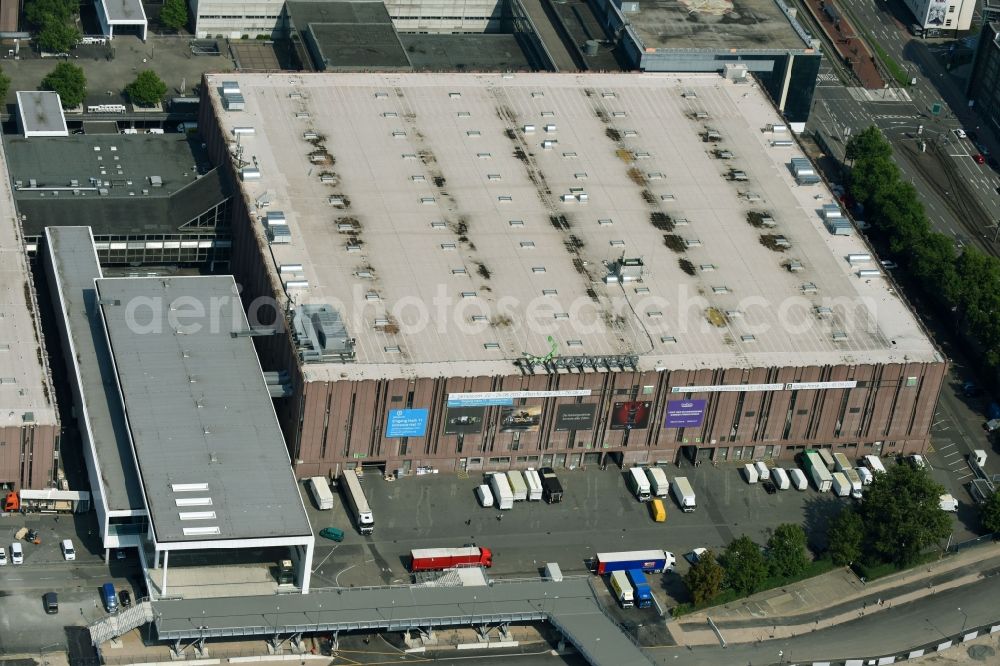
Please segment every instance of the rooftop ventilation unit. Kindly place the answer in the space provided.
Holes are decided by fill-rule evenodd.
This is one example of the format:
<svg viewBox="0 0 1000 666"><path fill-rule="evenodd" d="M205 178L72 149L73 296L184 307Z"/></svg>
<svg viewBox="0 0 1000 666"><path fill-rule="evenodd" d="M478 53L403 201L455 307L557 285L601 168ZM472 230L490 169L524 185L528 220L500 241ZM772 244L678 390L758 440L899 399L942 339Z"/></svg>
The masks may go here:
<svg viewBox="0 0 1000 666"><path fill-rule="evenodd" d="M223 102L227 111L245 111L245 98L240 94L223 94Z"/></svg>
<svg viewBox="0 0 1000 666"><path fill-rule="evenodd" d="M242 167L240 170L240 174L241 180L245 182L252 181L256 181L261 179L261 174L259 169L250 167Z"/></svg>
<svg viewBox="0 0 1000 666"><path fill-rule="evenodd" d="M340 313L327 304L308 304L295 307L293 319L293 335L301 360L306 363L335 362L351 362L355 360L354 339L349 336Z"/></svg>

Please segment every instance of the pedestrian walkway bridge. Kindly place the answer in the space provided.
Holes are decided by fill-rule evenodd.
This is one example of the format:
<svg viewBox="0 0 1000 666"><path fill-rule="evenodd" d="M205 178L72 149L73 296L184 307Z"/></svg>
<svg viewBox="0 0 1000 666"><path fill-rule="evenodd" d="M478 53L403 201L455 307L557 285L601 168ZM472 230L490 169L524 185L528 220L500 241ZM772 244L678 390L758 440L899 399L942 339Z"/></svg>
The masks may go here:
<svg viewBox="0 0 1000 666"><path fill-rule="evenodd" d="M404 631L466 626L483 627L541 620L550 622L592 664L604 666L649 666L652 662L602 609L586 576L559 581L537 580L505 582L497 579L487 586L451 587L399 586L395 587L314 589L309 595L298 594L182 600L151 601L152 618L159 639L180 645L183 641L200 642L212 638L264 637L277 643L289 639L297 643L303 634L357 631ZM108 638L104 620L91 625L91 637L97 643Z"/></svg>

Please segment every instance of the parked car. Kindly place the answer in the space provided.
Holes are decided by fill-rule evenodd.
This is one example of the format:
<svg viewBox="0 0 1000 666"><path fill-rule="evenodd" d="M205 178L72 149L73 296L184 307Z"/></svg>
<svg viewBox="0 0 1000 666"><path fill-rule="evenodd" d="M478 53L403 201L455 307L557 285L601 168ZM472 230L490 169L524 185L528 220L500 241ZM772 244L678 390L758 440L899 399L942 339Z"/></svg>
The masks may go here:
<svg viewBox="0 0 1000 666"><path fill-rule="evenodd" d="M978 153L972 156L975 162L980 165L984 165L986 163L986 159L984 155L980 153Z"/></svg>
<svg viewBox="0 0 1000 666"><path fill-rule="evenodd" d="M963 384L963 392L966 397L974 397L979 396L982 392L978 385L971 381L968 381Z"/></svg>
<svg viewBox="0 0 1000 666"><path fill-rule="evenodd" d="M963 138L961 139L967 138L967 133L962 129L960 128L956 128L958 129L953 129L952 132L959 138Z"/></svg>
<svg viewBox="0 0 1000 666"><path fill-rule="evenodd" d="M125 609L129 608L132 604L131 594L128 590L124 589L119 592L119 603L121 608Z"/></svg>
<svg viewBox="0 0 1000 666"><path fill-rule="evenodd" d="M11 558L12 564L19 565L23 563L23 550L21 544L17 542L11 543Z"/></svg>
<svg viewBox="0 0 1000 666"><path fill-rule="evenodd" d="M898 268L898 264L891 260L881 260L881 264L885 269L890 270L894 270Z"/></svg>
<svg viewBox="0 0 1000 666"><path fill-rule="evenodd" d="M920 470L926 469L926 462L922 455L917 454L913 454L907 458L908 461L915 469Z"/></svg>
<svg viewBox="0 0 1000 666"><path fill-rule="evenodd" d="M75 560L75 550L72 542L70 539L66 539L61 542L61 547L63 555L65 560L71 561Z"/></svg>
<svg viewBox="0 0 1000 666"><path fill-rule="evenodd" d="M58 614L58 597L56 592L48 592L43 595L43 605L44 609L47 614Z"/></svg>
<svg viewBox="0 0 1000 666"><path fill-rule="evenodd" d="M0 547L0 566L6 565L8 564L8 560L6 552L4 548Z"/></svg>
<svg viewBox="0 0 1000 666"><path fill-rule="evenodd" d="M776 493L777 489L774 483L769 480L765 480L767 481L763 481L761 485L768 495L772 495Z"/></svg>

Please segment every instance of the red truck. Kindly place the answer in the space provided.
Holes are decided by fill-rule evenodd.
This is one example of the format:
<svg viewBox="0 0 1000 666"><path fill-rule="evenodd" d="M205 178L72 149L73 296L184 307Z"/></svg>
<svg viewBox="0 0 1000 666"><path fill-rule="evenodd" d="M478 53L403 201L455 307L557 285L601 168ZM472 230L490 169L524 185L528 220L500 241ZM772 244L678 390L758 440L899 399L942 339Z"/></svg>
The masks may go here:
<svg viewBox="0 0 1000 666"><path fill-rule="evenodd" d="M472 547L417 549L411 551L411 572L443 570L449 568L464 566L478 566L489 568L492 564L492 554L489 548Z"/></svg>

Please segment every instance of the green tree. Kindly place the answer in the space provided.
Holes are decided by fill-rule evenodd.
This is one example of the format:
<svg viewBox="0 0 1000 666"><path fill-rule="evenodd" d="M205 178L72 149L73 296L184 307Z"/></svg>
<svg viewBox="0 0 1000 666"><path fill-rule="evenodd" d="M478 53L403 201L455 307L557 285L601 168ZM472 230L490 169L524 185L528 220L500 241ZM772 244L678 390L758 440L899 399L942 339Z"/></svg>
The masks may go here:
<svg viewBox="0 0 1000 666"><path fill-rule="evenodd" d="M1000 533L1000 490L991 495L982 506L980 515L983 527L993 533Z"/></svg>
<svg viewBox="0 0 1000 666"><path fill-rule="evenodd" d="M24 17L29 26L38 31L50 23L58 23L67 24L74 20L78 12L78 3L68 0L27 0L24 5Z"/></svg>
<svg viewBox="0 0 1000 666"><path fill-rule="evenodd" d="M689 570L683 579L692 597L695 604L700 604L710 600L718 595L724 578L724 571L716 559L714 552L707 550L699 556L697 561Z"/></svg>
<svg viewBox="0 0 1000 666"><path fill-rule="evenodd" d="M853 508L849 506L842 509L838 515L832 520L828 530L828 549L834 564L841 566L849 565L861 559L863 543L865 538L865 527L861 518Z"/></svg>
<svg viewBox="0 0 1000 666"><path fill-rule="evenodd" d="M771 576L790 577L797 576L805 571L810 563L806 548L806 535L801 525L785 523L775 528L767 543L767 560Z"/></svg>
<svg viewBox="0 0 1000 666"><path fill-rule="evenodd" d="M177 31L187 26L188 20L188 8L185 0L165 0L164 4L159 15L160 21L167 27L173 30Z"/></svg>
<svg viewBox="0 0 1000 666"><path fill-rule="evenodd" d="M850 179L851 192L855 199L867 207L878 195L885 192L898 181L899 174L898 169L890 157L875 156L857 159L852 167Z"/></svg>
<svg viewBox="0 0 1000 666"><path fill-rule="evenodd" d="M145 70L140 72L134 81L125 87L125 92L133 104L144 106L152 106L159 103L167 92L167 87L153 70Z"/></svg>
<svg viewBox="0 0 1000 666"><path fill-rule="evenodd" d="M848 142L846 149L846 159L855 160L864 157L868 158L875 157L889 158L892 153L891 145L876 126L869 126L868 128L853 136Z"/></svg>
<svg viewBox="0 0 1000 666"><path fill-rule="evenodd" d="M11 80L8 76L3 73L2 69L0 69L0 106L2 106L6 98L9 91Z"/></svg>
<svg viewBox="0 0 1000 666"><path fill-rule="evenodd" d="M80 31L74 26L64 22L56 21L49 21L37 33L36 41L41 50L51 53L67 53L78 44L81 36Z"/></svg>
<svg viewBox="0 0 1000 666"><path fill-rule="evenodd" d="M41 85L44 90L54 91L60 95L62 106L66 108L73 108L82 104L86 96L86 78L81 68L70 63L65 62L59 64L42 80Z"/></svg>
<svg viewBox="0 0 1000 666"><path fill-rule="evenodd" d="M917 470L909 465L895 465L888 468L886 474L877 474L865 493L865 499L856 509L861 517L866 534L865 549L883 561L905 566L914 562L924 548L947 537L952 529L949 516L940 509L940 497L946 490L923 470Z"/></svg>
<svg viewBox="0 0 1000 666"><path fill-rule="evenodd" d="M722 558L722 563L725 570L725 579L726 585L742 595L748 596L758 590L767 576L767 564L759 546L752 541L748 536L744 535L733 541L727 546Z"/></svg>

